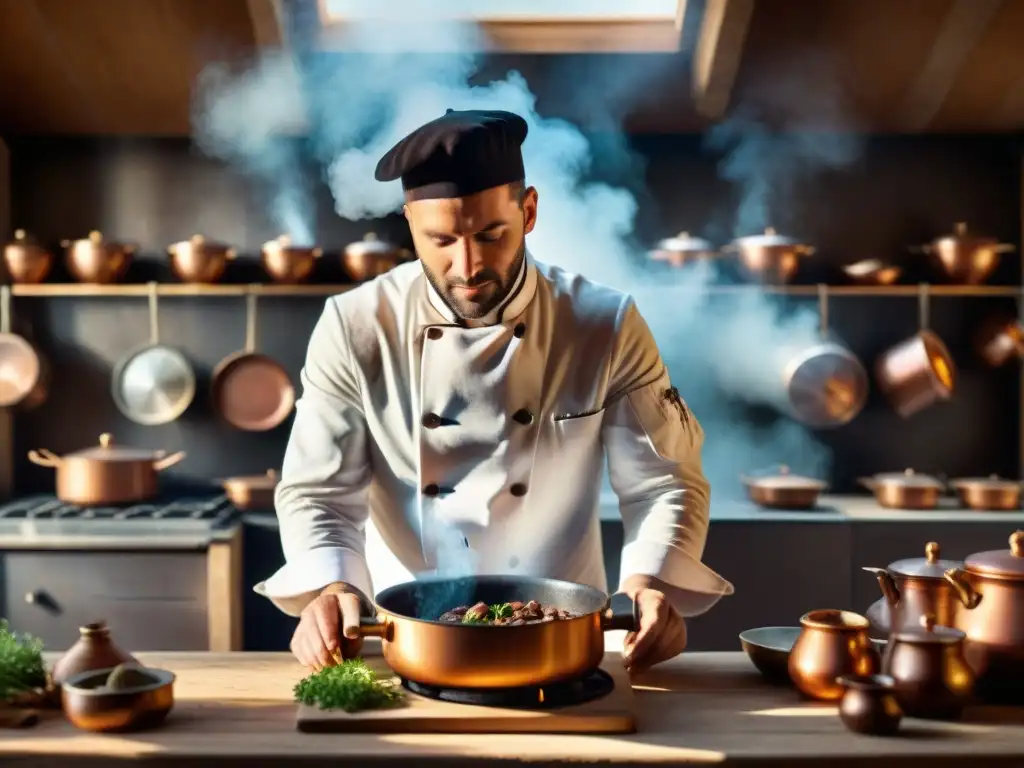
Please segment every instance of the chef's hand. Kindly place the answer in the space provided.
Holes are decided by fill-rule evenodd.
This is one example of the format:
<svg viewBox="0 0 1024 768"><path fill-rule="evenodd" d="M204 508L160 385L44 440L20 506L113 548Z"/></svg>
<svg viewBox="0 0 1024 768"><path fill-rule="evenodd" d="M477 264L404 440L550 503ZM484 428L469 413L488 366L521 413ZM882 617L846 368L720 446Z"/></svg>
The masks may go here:
<svg viewBox="0 0 1024 768"><path fill-rule="evenodd" d="M656 664L674 657L683 652L686 646L687 636L685 620L669 602L663 592L649 587L643 587L634 591L631 596L639 608L639 629L626 635L623 652L623 660L629 672L642 672Z"/></svg>
<svg viewBox="0 0 1024 768"><path fill-rule="evenodd" d="M363 644L359 633L360 617L360 598L343 584L332 584L325 588L318 597L309 603L301 613L298 625L289 647L300 663L317 670L334 665L340 660L357 656Z"/></svg>

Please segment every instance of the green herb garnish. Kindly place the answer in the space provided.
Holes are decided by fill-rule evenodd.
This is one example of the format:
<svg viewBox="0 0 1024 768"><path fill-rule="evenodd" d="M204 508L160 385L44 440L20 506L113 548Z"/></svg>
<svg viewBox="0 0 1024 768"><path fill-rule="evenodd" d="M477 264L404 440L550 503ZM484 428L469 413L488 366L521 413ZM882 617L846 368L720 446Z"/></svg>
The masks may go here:
<svg viewBox="0 0 1024 768"><path fill-rule="evenodd" d="M24 691L46 687L47 677L42 655L43 642L27 634L19 634L10 629L6 620L0 619L0 701L7 699L13 695Z"/></svg>
<svg viewBox="0 0 1024 768"><path fill-rule="evenodd" d="M314 705L324 710L339 709L350 713L362 710L383 708L396 705L403 697L403 691L391 680L381 680L362 658L346 660L335 666L322 669L299 681L293 691L295 700L307 705Z"/></svg>
<svg viewBox="0 0 1024 768"><path fill-rule="evenodd" d="M489 617L493 620L501 619L510 617L512 615L513 611L509 603L504 603L490 606L489 611Z"/></svg>

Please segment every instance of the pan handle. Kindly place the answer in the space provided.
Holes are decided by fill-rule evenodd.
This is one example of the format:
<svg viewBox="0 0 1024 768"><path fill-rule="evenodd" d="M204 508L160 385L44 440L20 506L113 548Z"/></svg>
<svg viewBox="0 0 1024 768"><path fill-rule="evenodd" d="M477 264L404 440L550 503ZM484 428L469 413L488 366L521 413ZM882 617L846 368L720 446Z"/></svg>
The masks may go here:
<svg viewBox="0 0 1024 768"><path fill-rule="evenodd" d="M609 599L608 606L601 616L601 631L624 630L631 632L637 631L640 625L640 611L639 604L623 593L617 593Z"/></svg>
<svg viewBox="0 0 1024 768"><path fill-rule="evenodd" d="M46 449L30 450L27 455L28 459L33 463L39 466L54 468L58 467L62 462L61 458Z"/></svg>
<svg viewBox="0 0 1024 768"><path fill-rule="evenodd" d="M185 458L187 452L183 451L178 452L162 458L156 459L153 463L153 467L157 472L162 471L175 465Z"/></svg>

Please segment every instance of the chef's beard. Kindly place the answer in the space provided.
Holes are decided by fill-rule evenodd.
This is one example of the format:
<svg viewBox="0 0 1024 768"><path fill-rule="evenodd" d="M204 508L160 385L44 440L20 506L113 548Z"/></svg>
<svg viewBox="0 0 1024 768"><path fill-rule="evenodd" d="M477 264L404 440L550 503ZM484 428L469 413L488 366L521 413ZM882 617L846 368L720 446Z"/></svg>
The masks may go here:
<svg viewBox="0 0 1024 768"><path fill-rule="evenodd" d="M488 268L483 269L471 279L444 280L436 275L422 262L425 275L433 288L452 311L460 318L470 320L482 318L499 306L508 297L514 286L526 256L525 236L515 258L505 274L501 275L495 270ZM454 286L473 286L492 281L493 288L489 294L476 301L470 301L458 298Z"/></svg>

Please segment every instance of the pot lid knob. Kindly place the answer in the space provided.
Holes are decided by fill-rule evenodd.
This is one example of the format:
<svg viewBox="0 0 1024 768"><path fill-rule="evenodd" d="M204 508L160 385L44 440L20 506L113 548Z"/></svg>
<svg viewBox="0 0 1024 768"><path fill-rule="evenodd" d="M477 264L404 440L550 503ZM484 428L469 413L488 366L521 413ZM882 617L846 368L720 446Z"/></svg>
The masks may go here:
<svg viewBox="0 0 1024 768"><path fill-rule="evenodd" d="M109 448L112 444L113 440L113 436L109 433L102 433L99 438L99 445L103 448Z"/></svg>
<svg viewBox="0 0 1024 768"><path fill-rule="evenodd" d="M1020 558L1024 557L1024 531L1018 530L1011 535L1009 539L1009 545L1012 556Z"/></svg>
<svg viewBox="0 0 1024 768"><path fill-rule="evenodd" d="M933 633L936 623L936 619L934 615L930 613L927 613L922 615L919 621L921 626L925 632L930 634Z"/></svg>
<svg viewBox="0 0 1024 768"><path fill-rule="evenodd" d="M369 242L377 241L378 237L375 232L366 232L363 238L364 241Z"/></svg>
<svg viewBox="0 0 1024 768"><path fill-rule="evenodd" d="M203 235L199 234L193 234L190 239L190 243L197 245L202 244L205 239Z"/></svg>
<svg viewBox="0 0 1024 768"><path fill-rule="evenodd" d="M769 226L764 229L764 234L768 236L772 236L776 235L776 231L774 227Z"/></svg>
<svg viewBox="0 0 1024 768"><path fill-rule="evenodd" d="M92 242L97 243L101 242L103 238L102 233L96 230L94 230L89 233L88 239Z"/></svg>
<svg viewBox="0 0 1024 768"><path fill-rule="evenodd" d="M790 473L790 469L788 465L780 465L778 470L780 475L787 475Z"/></svg>
<svg viewBox="0 0 1024 768"><path fill-rule="evenodd" d="M283 234L278 237L277 242L282 246L287 246L291 245L291 237L287 234Z"/></svg>
<svg viewBox="0 0 1024 768"><path fill-rule="evenodd" d="M925 549L925 553L926 561L930 564L934 564L938 562L940 555L940 548L938 542L927 542Z"/></svg>
<svg viewBox="0 0 1024 768"><path fill-rule="evenodd" d="M915 471L911 468L908 468L904 470L904 475L907 477L911 477L915 475Z"/></svg>
<svg viewBox="0 0 1024 768"><path fill-rule="evenodd" d="M14 233L14 239L17 241L22 241L26 239L27 235L26 230L22 229L17 229Z"/></svg>
<svg viewBox="0 0 1024 768"><path fill-rule="evenodd" d="M688 231L682 231L677 234L677 239L682 240L686 240L690 239L690 235Z"/></svg>
<svg viewBox="0 0 1024 768"><path fill-rule="evenodd" d="M276 470L272 469L268 469L266 473L266 476L270 479L276 479L277 474Z"/></svg>
<svg viewBox="0 0 1024 768"><path fill-rule="evenodd" d="M954 231L957 236L964 236L967 232L967 226L966 222L957 222L954 226Z"/></svg>

